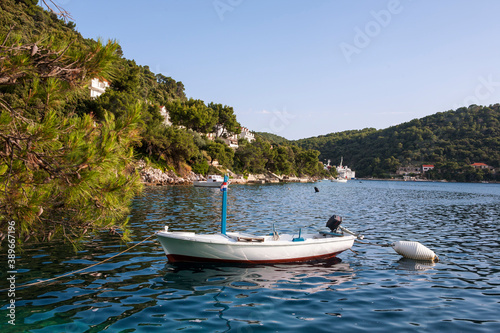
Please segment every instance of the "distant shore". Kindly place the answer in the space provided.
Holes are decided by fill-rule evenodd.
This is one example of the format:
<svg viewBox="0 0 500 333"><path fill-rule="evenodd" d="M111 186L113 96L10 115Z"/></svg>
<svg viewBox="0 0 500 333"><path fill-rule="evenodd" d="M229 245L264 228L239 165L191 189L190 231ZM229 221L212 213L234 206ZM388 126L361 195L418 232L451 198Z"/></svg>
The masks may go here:
<svg viewBox="0 0 500 333"><path fill-rule="evenodd" d="M187 176L179 176L173 170L165 171L145 165L140 163L137 168L141 178L142 183L148 186L188 185L192 185L194 181L205 180L204 176L191 171ZM230 178L230 183L235 184L264 184L285 182L289 183L293 182L302 183L309 183L316 182L319 178L311 177L281 176L274 175L270 173L266 174L251 174L247 176L231 173L233 172L228 171Z"/></svg>
<svg viewBox="0 0 500 333"><path fill-rule="evenodd" d="M205 180L204 176L191 171L187 176L180 176L171 170L165 172L159 169L147 166L143 163L139 163L137 169L140 175L142 183L147 186L175 186L192 185L194 181ZM293 175L289 176L278 176L272 173L264 174L252 174L245 176L228 171L231 184L259 184L282 183L313 183L321 180L324 178L312 177L297 177ZM457 181L417 179L413 180L406 180L399 178L359 178L348 180L351 181L388 181L411 182L444 182L457 183ZM492 181L474 182L477 183L486 183L497 184L500 182Z"/></svg>
<svg viewBox="0 0 500 333"><path fill-rule="evenodd" d="M494 181L487 181L467 182L461 182L454 180L432 180L424 179L406 180L398 178L390 178L392 179L386 178L356 178L356 180L363 181L390 181L411 182L430 182L451 183L481 183L496 184L500 183L500 182Z"/></svg>

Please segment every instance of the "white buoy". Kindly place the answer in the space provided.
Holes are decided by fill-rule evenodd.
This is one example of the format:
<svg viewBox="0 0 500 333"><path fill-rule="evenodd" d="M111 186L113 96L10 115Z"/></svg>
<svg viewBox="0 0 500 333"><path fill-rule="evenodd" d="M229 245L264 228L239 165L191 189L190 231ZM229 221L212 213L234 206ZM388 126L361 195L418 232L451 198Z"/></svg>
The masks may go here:
<svg viewBox="0 0 500 333"><path fill-rule="evenodd" d="M399 254L406 258L417 260L427 260L438 261L438 256L434 252L418 242L414 241L398 241L390 245Z"/></svg>

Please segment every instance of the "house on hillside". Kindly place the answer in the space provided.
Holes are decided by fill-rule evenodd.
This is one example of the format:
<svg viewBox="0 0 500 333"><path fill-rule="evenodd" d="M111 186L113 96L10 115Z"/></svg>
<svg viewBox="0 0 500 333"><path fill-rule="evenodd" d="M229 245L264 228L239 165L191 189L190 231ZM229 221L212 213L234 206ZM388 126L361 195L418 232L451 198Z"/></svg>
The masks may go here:
<svg viewBox="0 0 500 333"><path fill-rule="evenodd" d="M164 118L163 124L165 124L167 126L171 126L172 124L171 119L170 121L169 113L166 108L165 106L160 106L160 113Z"/></svg>
<svg viewBox="0 0 500 333"><path fill-rule="evenodd" d="M236 149L239 147L238 142L238 135L235 134L227 138L222 138L225 143L230 147Z"/></svg>
<svg viewBox="0 0 500 333"><path fill-rule="evenodd" d="M424 173L430 170L434 169L434 165L422 165L422 173Z"/></svg>
<svg viewBox="0 0 500 333"><path fill-rule="evenodd" d="M417 175L421 174L423 169L415 166L406 166L404 167L399 167L397 171L396 172L397 175L401 175L405 176L406 175L413 174Z"/></svg>
<svg viewBox="0 0 500 333"><path fill-rule="evenodd" d="M207 134L207 138L211 140L215 140L217 138L221 139L225 143L230 147L234 149L238 149L238 140L239 138L237 134L230 133L222 126L218 126L215 132Z"/></svg>
<svg viewBox="0 0 500 333"><path fill-rule="evenodd" d="M225 144L234 149L236 149L239 147L238 142L238 135L234 134L226 134L223 136L216 136L216 133L209 133L208 135L207 133L207 138L211 140L216 140L214 139L218 138L224 142Z"/></svg>
<svg viewBox="0 0 500 333"><path fill-rule="evenodd" d="M103 81L102 81L97 78L95 78L91 80L90 89L90 96L93 100L103 94L110 85L108 81L104 79Z"/></svg>
<svg viewBox="0 0 500 333"><path fill-rule="evenodd" d="M255 140L254 134L246 128L242 127L241 130L241 134L238 135L233 133L229 133L223 126L218 126L215 132L206 134L207 138L213 141L217 138L221 139L226 144L230 147L234 149L238 149L238 139L243 138L251 142ZM164 119L164 124L168 126L172 126L172 122L170 118L169 113L165 106L160 106L160 113ZM181 128L186 128L183 126L178 126Z"/></svg>
<svg viewBox="0 0 500 333"><path fill-rule="evenodd" d="M484 163L474 163L470 165L477 170L490 170L491 172L495 172L495 168Z"/></svg>
<svg viewBox="0 0 500 333"><path fill-rule="evenodd" d="M472 167L476 169L488 169L488 165L484 163L474 163L470 165L472 166Z"/></svg>
<svg viewBox="0 0 500 333"><path fill-rule="evenodd" d="M255 136L254 135L248 128L242 127L241 128L241 133L239 134L239 138L241 139L245 139L250 143L255 140Z"/></svg>

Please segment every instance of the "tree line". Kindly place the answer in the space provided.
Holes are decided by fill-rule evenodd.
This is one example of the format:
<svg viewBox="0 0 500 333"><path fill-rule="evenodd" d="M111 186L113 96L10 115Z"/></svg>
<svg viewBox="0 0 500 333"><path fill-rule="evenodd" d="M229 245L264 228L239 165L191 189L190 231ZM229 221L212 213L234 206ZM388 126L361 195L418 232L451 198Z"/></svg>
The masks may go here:
<svg viewBox="0 0 500 333"><path fill-rule="evenodd" d="M500 168L500 104L486 106L473 105L435 114L381 130L370 128L359 130L347 131L294 141L300 146L306 149L315 149L321 152L319 160L330 159L335 160L343 156L346 163L355 169L358 177L388 177L395 173L400 166L431 164L435 165L435 169L427 175L433 179L467 180L497 180L499 176L487 171L470 168L471 163L481 162L496 168Z"/></svg>

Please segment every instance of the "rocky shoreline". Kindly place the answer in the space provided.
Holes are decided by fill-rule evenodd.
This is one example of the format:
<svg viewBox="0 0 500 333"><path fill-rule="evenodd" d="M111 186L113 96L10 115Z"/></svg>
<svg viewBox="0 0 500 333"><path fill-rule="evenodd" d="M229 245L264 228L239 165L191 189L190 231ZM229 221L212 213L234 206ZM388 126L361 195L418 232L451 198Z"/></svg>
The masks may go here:
<svg viewBox="0 0 500 333"><path fill-rule="evenodd" d="M139 161L137 168L142 182L146 185L156 186L179 185L192 185L195 180L205 180L205 176L191 172L186 176L182 177L177 175L174 171L170 170L165 172L159 169L148 166L147 167L143 161ZM306 177L285 176L281 177L273 174L267 174L249 175L246 177L233 173L228 170L228 174L230 175L230 182L233 184L261 184L268 183L291 182L313 182L317 180L316 178Z"/></svg>

